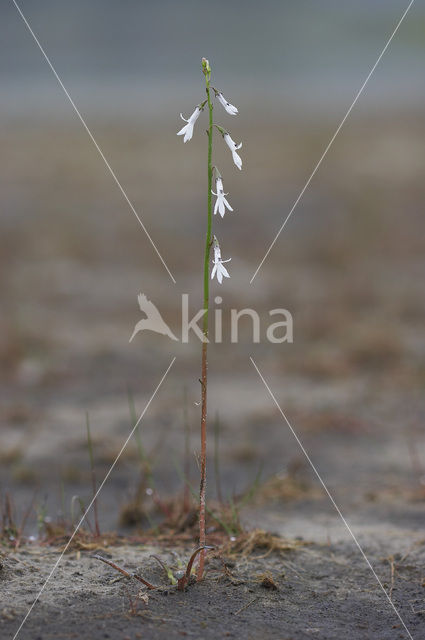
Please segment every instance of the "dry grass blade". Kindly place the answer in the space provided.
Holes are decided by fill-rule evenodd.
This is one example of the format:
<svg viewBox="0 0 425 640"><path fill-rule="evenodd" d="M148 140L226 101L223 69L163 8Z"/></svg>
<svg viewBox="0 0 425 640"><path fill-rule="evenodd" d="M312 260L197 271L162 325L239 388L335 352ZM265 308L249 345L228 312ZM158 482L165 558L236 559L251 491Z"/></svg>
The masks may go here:
<svg viewBox="0 0 425 640"><path fill-rule="evenodd" d="M155 590L158 588L147 581L136 573L130 573L116 564L101 556L96 553L93 558L97 559L112 567L114 569L121 573L128 578L133 578L144 584L147 588L151 590Z"/></svg>
<svg viewBox="0 0 425 640"><path fill-rule="evenodd" d="M234 615L238 615L240 613L245 610L259 599L260 598L256 597L250 601L235 612Z"/></svg>
<svg viewBox="0 0 425 640"><path fill-rule="evenodd" d="M95 533L97 537L100 537L100 530L98 513L97 490L97 486L95 466L94 460L93 445L91 434L90 425L89 414L90 413L86 412L86 419L87 441L90 463L91 476L93 496L94 519Z"/></svg>

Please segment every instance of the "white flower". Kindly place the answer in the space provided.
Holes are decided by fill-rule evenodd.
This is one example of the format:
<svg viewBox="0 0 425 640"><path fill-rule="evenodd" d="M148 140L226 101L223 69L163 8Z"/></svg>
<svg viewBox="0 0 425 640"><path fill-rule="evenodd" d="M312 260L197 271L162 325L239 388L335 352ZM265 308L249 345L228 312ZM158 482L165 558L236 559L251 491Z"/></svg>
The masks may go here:
<svg viewBox="0 0 425 640"><path fill-rule="evenodd" d="M217 98L228 114L232 115L237 115L238 113L238 109L227 101L221 92L215 93Z"/></svg>
<svg viewBox="0 0 425 640"><path fill-rule="evenodd" d="M188 120L185 119L180 113L181 119L187 123L176 135L184 135L184 143L192 139L193 134L194 124L195 124L201 112L200 106L198 105Z"/></svg>
<svg viewBox="0 0 425 640"><path fill-rule="evenodd" d="M233 160L238 169L241 170L242 168L242 160L236 151L242 147L242 142L238 145L234 142L230 135L226 132L224 135L224 139L225 141L232 153Z"/></svg>
<svg viewBox="0 0 425 640"><path fill-rule="evenodd" d="M216 237L214 235L213 239L214 251L213 268L211 274L211 278L212 280L216 274L217 280L221 285L223 278L223 276L229 278L230 276L227 270L223 265L224 262L229 262L232 259L224 260L221 259L221 251Z"/></svg>
<svg viewBox="0 0 425 640"><path fill-rule="evenodd" d="M211 189L212 194L216 196L217 198L214 209L214 216L218 211L222 217L224 217L226 207L229 211L233 211L233 209L230 205L225 197L227 194L224 193L222 178L217 176L216 181L216 193Z"/></svg>

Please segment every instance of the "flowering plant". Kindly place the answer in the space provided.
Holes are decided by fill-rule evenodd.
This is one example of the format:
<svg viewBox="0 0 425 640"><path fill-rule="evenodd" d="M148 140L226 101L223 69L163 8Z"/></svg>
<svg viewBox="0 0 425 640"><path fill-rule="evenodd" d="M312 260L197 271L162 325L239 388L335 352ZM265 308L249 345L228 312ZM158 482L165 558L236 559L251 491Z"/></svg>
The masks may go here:
<svg viewBox="0 0 425 640"><path fill-rule="evenodd" d="M237 151L242 147L242 143L236 144L227 131L219 125L213 122L213 109L212 92L227 113L233 116L238 114L238 109L226 100L222 92L211 86L211 69L208 59L202 58L202 68L206 85L206 100L198 104L192 114L188 119L181 117L186 123L176 135L183 135L184 144L192 139L195 125L202 111L207 106L209 116L207 162L207 224L204 259L203 290L203 334L201 368L201 437L199 527L199 546L203 548L200 553L197 575L198 580L202 579L204 570L205 552L204 548L206 543L205 526L206 503L205 499L206 483L206 432L207 410L207 359L210 264L211 247L213 249L213 266L211 272L211 279L217 277L218 284L222 284L224 278L231 277L223 264L231 260L222 260L220 246L216 236L212 234L212 194L216 197L214 209L214 214L219 213L222 219L227 211L234 211L225 196L222 177L218 169L212 163L212 156L213 134L214 127L219 131L232 154L233 161L238 169L242 170L242 160ZM215 191L213 191L213 177L215 173Z"/></svg>

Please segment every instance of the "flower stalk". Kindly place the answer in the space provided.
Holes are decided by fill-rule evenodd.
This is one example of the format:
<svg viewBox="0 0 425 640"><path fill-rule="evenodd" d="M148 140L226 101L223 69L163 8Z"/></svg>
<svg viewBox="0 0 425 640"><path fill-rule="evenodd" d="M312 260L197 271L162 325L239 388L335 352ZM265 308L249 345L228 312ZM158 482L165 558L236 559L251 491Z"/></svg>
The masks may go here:
<svg viewBox="0 0 425 640"><path fill-rule="evenodd" d="M205 79L206 99L197 106L190 117L186 119L181 115L186 124L176 135L184 136L183 142L187 142L192 139L195 123L206 105L208 109L208 127L207 131L208 141L207 166L207 219L204 256L203 287L203 312L201 370L201 442L200 467L199 522L199 560L197 572L197 581L203 578L204 570L206 543L206 470L207 433L207 397L209 305L210 265L211 248L214 247L214 257L212 261L211 280L216 276L218 283L222 284L224 278L231 277L223 264L231 259L222 260L220 246L216 237L212 235L212 219L213 215L212 196L217 196L213 214L219 213L222 218L227 210L234 211L225 197L229 194L224 192L222 177L217 168L212 166L213 129L217 128L232 153L233 161L238 169L242 169L242 160L236 151L242 147L242 143L236 144L225 129L213 122L213 113L212 92L227 113L234 116L238 114L238 109L226 100L222 93L210 84L211 78L211 68L207 59L202 58L202 69ZM216 176L215 184L216 192L213 191L213 173L214 169ZM192 558L192 563L196 555L196 552Z"/></svg>
<svg viewBox="0 0 425 640"><path fill-rule="evenodd" d="M205 547L206 542L205 527L206 505L206 443L207 397L207 374L208 364L207 359L208 337L209 286L209 264L212 239L212 178L213 174L212 161L213 119L213 109L210 92L211 69L207 60L203 58L202 66L205 77L208 111L209 115L208 142L207 178L208 184L207 209L207 230L205 242L204 261L203 307L204 311L203 320L203 330L204 340L202 344L201 373L201 439L200 480L199 527L199 547ZM203 577L205 558L205 549L200 551L197 575L198 582Z"/></svg>

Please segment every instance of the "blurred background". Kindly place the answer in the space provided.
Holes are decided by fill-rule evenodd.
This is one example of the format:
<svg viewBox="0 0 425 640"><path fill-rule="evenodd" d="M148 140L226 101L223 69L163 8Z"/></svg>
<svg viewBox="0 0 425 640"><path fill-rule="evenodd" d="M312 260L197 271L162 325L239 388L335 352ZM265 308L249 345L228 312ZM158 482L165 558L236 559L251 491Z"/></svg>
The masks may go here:
<svg viewBox="0 0 425 640"><path fill-rule="evenodd" d="M198 450L200 349L196 337L186 346L147 331L127 343L140 314L136 296L141 291L154 302L175 332L180 333L180 293L189 293L193 313L200 307L206 191L206 115L197 122L194 139L185 146L176 133L205 94L199 60L206 55L213 68L213 83L241 112L235 119L216 106L215 117L242 146L243 172L237 171L219 135L215 139L214 157L235 212L213 222L225 258L230 257L231 280L212 286L212 296L221 295L224 319L232 308L254 307L267 327L269 308L284 307L294 315L294 344L271 345L264 340L253 346L248 320L242 327L240 344L231 346L225 320L223 344L210 347L210 427L217 412L222 429L219 444L222 492L237 495L251 485L261 466L266 498L249 517L286 533L325 536L338 525L297 447L248 359L253 355L327 483L359 527L384 522L403 527L421 525L425 456L423 384L425 380L424 230L425 90L423 78L425 6L415 3L253 284L248 282L408 4L403 0L216 1L193 0L64 2L20 0L22 10L177 281L174 285L85 131L12 2L3 2L0 26L0 164L0 280L2 308L0 320L0 481L3 495L9 492L19 513L28 506L36 490L36 502L52 517L68 507L71 496L91 497L85 419L89 411L98 478L107 471L132 427L127 394L131 393L139 415L173 356L178 359L143 420L142 438L147 451L155 450L154 475L159 490L168 497L183 485L175 466L181 466L184 446L184 390L186 386L192 451ZM136 443L131 442L100 496L102 526L116 528L121 507L133 495L139 479ZM211 463L209 491L213 497L217 488ZM190 470L193 483L198 484L195 455Z"/></svg>

